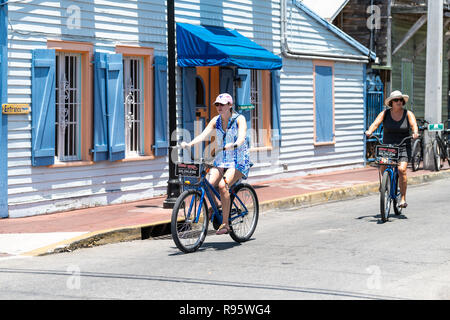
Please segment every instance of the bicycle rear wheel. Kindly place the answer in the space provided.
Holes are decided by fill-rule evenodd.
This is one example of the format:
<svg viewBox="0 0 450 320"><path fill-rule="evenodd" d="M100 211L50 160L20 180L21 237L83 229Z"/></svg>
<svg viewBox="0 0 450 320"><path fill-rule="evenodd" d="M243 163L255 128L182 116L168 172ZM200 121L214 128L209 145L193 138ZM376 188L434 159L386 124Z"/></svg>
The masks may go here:
<svg viewBox="0 0 450 320"><path fill-rule="evenodd" d="M436 171L440 171L441 165L441 152L440 147L437 140L435 139L433 142L433 157L435 169Z"/></svg>
<svg viewBox="0 0 450 320"><path fill-rule="evenodd" d="M447 140L447 160L450 167L450 141Z"/></svg>
<svg viewBox="0 0 450 320"><path fill-rule="evenodd" d="M391 208L392 200L390 196L390 192L391 180L389 173L390 172L385 171L383 174L380 191L380 212L382 221L384 222L388 221Z"/></svg>
<svg viewBox="0 0 450 320"><path fill-rule="evenodd" d="M178 248L185 253L190 253L196 251L201 246L205 239L207 233L208 223L208 210L205 199L201 200L201 193L196 190L186 190L178 197L174 206L171 219L171 232L173 240Z"/></svg>
<svg viewBox="0 0 450 320"><path fill-rule="evenodd" d="M418 140L414 141L412 149L412 156L411 160L412 170L415 171L419 170L421 160L422 156L422 145L420 139L416 139Z"/></svg>
<svg viewBox="0 0 450 320"><path fill-rule="evenodd" d="M394 210L395 215L401 215L402 211L403 208L398 206L401 200L401 195L399 189L399 178L397 174L396 190L394 191L395 197L392 202L392 203Z"/></svg>
<svg viewBox="0 0 450 320"><path fill-rule="evenodd" d="M237 242L244 242L250 239L254 232L255 231L259 216L259 202L255 190L249 184L239 184L233 191L231 198L230 228L231 228L230 235L233 240Z"/></svg>

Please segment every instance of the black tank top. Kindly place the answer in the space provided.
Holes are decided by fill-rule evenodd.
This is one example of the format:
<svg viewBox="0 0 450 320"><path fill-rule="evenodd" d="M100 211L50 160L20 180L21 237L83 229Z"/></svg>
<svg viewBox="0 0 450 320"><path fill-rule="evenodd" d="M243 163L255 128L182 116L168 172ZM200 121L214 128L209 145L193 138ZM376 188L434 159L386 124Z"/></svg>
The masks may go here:
<svg viewBox="0 0 450 320"><path fill-rule="evenodd" d="M386 144L396 144L401 143L402 139L410 135L410 125L407 116L407 111L405 109L402 117L400 121L395 121L391 116L391 108L385 111L383 123L383 131L384 129L383 138L383 142ZM410 140L406 141L409 142Z"/></svg>

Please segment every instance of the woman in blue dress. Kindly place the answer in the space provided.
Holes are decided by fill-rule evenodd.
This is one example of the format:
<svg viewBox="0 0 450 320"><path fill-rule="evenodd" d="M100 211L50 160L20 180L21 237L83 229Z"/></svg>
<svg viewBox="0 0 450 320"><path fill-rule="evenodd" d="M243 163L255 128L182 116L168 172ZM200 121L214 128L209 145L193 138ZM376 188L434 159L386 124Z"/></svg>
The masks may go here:
<svg viewBox="0 0 450 320"><path fill-rule="evenodd" d="M208 180L214 187L218 187L222 204L223 222L215 234L225 234L229 233L230 229L228 222L230 207L230 198L229 187L242 178L246 179L251 166L249 156L248 143L246 138L247 134L247 125L245 117L233 111L233 98L227 93L222 93L216 98L215 103L218 113L209 123L200 135L194 138L191 142L187 143L183 141L181 144L181 148L187 148L208 139L215 129L217 145L214 165L209 172L210 174Z"/></svg>

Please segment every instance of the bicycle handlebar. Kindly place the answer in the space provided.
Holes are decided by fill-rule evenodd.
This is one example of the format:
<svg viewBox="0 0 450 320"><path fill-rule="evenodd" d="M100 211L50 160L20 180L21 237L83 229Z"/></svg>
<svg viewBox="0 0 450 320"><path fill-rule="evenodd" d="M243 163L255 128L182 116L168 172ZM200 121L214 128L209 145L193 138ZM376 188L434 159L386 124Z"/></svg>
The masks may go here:
<svg viewBox="0 0 450 320"><path fill-rule="evenodd" d="M396 147L403 145L405 141L412 138L412 136L408 136L403 139L402 140L399 144L394 144L394 146L398 146ZM375 138L379 143L379 144L383 145L384 144L380 139L379 137L372 135L368 137L371 138Z"/></svg>

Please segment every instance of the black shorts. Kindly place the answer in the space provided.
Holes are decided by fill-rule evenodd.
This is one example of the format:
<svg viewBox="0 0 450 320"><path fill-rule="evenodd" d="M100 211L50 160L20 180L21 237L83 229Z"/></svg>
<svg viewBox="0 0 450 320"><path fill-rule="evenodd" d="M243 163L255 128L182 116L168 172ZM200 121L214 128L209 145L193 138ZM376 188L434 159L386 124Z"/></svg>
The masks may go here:
<svg viewBox="0 0 450 320"><path fill-rule="evenodd" d="M410 162L411 158L411 144L407 143L408 144L399 147L399 158L398 162Z"/></svg>

